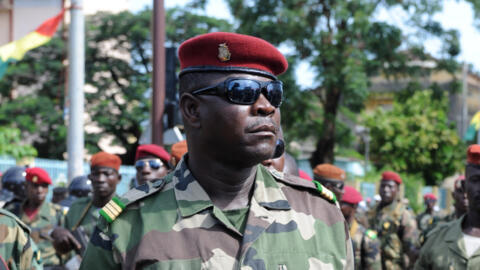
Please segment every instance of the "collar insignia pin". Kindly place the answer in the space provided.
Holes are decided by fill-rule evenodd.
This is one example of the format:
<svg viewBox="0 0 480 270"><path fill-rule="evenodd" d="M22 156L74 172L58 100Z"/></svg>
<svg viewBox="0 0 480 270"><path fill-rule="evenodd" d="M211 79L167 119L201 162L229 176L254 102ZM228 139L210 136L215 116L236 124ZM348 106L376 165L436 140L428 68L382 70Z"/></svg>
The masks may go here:
<svg viewBox="0 0 480 270"><path fill-rule="evenodd" d="M218 51L218 58L221 62L225 62L230 60L231 53L230 52L228 47L226 43L221 43L223 44L219 44Z"/></svg>

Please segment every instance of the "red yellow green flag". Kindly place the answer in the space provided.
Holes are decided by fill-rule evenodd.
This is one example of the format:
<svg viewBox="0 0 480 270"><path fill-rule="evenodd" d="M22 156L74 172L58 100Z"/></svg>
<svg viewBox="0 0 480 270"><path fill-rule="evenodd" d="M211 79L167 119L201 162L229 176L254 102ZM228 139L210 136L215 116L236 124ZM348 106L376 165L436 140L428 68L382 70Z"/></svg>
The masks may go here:
<svg viewBox="0 0 480 270"><path fill-rule="evenodd" d="M480 131L480 111L473 116L467 131L465 134L464 139L466 141L471 141L475 140L475 138L478 132L479 129Z"/></svg>
<svg viewBox="0 0 480 270"><path fill-rule="evenodd" d="M50 18L41 24L35 31L31 32L20 39L14 41L0 47L0 79L4 74L9 62L17 61L22 59L26 52L30 50L43 45L50 41L62 19L64 14L64 8L60 13L55 16Z"/></svg>

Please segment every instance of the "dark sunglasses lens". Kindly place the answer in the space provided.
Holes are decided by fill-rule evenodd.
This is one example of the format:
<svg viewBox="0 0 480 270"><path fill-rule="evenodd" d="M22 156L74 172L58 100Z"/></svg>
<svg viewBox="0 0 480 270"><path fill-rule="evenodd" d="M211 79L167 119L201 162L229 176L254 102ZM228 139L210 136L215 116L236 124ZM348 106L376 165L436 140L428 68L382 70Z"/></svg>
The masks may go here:
<svg viewBox="0 0 480 270"><path fill-rule="evenodd" d="M156 170L160 168L162 164L159 161L155 160L150 160L149 163L150 168L154 169Z"/></svg>
<svg viewBox="0 0 480 270"><path fill-rule="evenodd" d="M266 88L266 96L270 103L275 107L279 107L281 104L283 96L283 88L282 83L278 82L273 82L269 84L268 84Z"/></svg>
<svg viewBox="0 0 480 270"><path fill-rule="evenodd" d="M145 166L145 162L141 160L137 160L139 161L136 161L135 166L136 169L141 169Z"/></svg>
<svg viewBox="0 0 480 270"><path fill-rule="evenodd" d="M246 105L255 103L259 96L261 91L261 86L257 82L250 80L233 80L228 83L227 88L227 96L230 101L237 104L242 104Z"/></svg>

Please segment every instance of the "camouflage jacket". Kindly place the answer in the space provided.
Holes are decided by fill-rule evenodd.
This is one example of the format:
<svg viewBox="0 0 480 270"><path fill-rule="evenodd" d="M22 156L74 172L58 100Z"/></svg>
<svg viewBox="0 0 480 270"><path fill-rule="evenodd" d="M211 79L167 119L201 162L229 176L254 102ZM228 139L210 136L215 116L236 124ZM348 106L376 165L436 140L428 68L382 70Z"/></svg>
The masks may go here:
<svg viewBox="0 0 480 270"><path fill-rule="evenodd" d="M415 265L415 269L420 270L424 269L447 270L459 269L466 270L476 270L480 269L480 250L477 250L472 256L467 257L461 225L466 215L449 223L439 225L428 235L428 239L423 246L420 252L420 256Z"/></svg>
<svg viewBox="0 0 480 270"><path fill-rule="evenodd" d="M46 201L41 206L37 214L32 221L30 220L23 210L23 205L18 204L12 205L12 209L7 209L18 216L21 220L31 228L31 237L37 245L40 251L43 264L47 266L50 265L57 265L60 263L60 259L56 254L50 235L55 226L60 226L63 215L62 209L58 206Z"/></svg>
<svg viewBox="0 0 480 270"><path fill-rule="evenodd" d="M1 238L0 245L0 256L2 260L0 262L0 268L1 270L4 262L9 270L23 269L42 269L40 255L37 247L30 236L30 229L13 214L3 209L0 209L0 234Z"/></svg>
<svg viewBox="0 0 480 270"><path fill-rule="evenodd" d="M440 216L436 214L430 214L426 212L423 212L417 216L417 226L420 231L424 233L428 233L436 224L436 223L440 221Z"/></svg>
<svg viewBox="0 0 480 270"><path fill-rule="evenodd" d="M214 205L207 194L190 172L183 158L175 170L164 179L150 182L129 191L121 199L125 207L122 213L110 223L101 218L91 239L80 269L197 269L353 269L353 252L346 223L335 201L328 201L320 195L313 183L296 177L285 176L277 171L273 176L264 166L258 166L253 194L250 201L246 227L243 233L237 230L219 208ZM113 208L111 202L102 209Z"/></svg>
<svg viewBox="0 0 480 270"><path fill-rule="evenodd" d="M354 219L354 220L350 226L350 233L352 240L354 253L355 263L355 269L360 270L381 270L380 242L375 231L366 229Z"/></svg>
<svg viewBox="0 0 480 270"><path fill-rule="evenodd" d="M407 254L407 250L415 250L418 244L419 233L417 229L416 221L413 214L407 209L403 203L395 201L389 205L382 208L378 206L371 209L368 214L370 226L377 231L380 239L381 245L382 268L390 270L402 269L406 269L410 266Z"/></svg>

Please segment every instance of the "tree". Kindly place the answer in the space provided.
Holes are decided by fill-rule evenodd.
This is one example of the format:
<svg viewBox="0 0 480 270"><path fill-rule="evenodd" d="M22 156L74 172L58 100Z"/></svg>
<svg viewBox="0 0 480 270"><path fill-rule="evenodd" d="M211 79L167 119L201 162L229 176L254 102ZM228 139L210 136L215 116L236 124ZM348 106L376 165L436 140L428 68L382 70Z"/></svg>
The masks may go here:
<svg viewBox="0 0 480 270"><path fill-rule="evenodd" d="M447 118L448 100L445 93L436 97L434 91L430 90L416 92L408 98L403 95L399 95L393 105L393 109L389 111L379 108L372 113L364 115L364 125L370 128L372 160L376 162L378 166L386 165L401 173L418 174L422 176L427 185L438 185L440 181L460 170L463 166L465 147L458 136L455 127L449 123Z"/></svg>
<svg viewBox="0 0 480 270"><path fill-rule="evenodd" d="M20 140L20 131L18 128L0 127L0 156L5 155L11 156L16 159L20 159L24 157L33 157L37 155L37 151L32 146L23 144Z"/></svg>
<svg viewBox="0 0 480 270"><path fill-rule="evenodd" d="M142 124L149 120L151 84L150 74L152 70L151 57L151 10L147 9L136 14L125 12L114 14L102 12L86 18L86 64L85 111L88 116L85 125L90 127L85 137L85 146L91 154L100 150L98 144L99 140L106 137L112 139L111 144L123 146L127 152L121 156L124 164L132 164L139 139L143 131ZM66 57L65 41L56 36L46 45L29 51L23 60L13 64L9 67L6 74L0 82L0 126L12 126L21 130L23 141L31 142L38 151L39 157L61 159L66 150L65 95L66 70L63 61ZM167 11L167 37L168 45L178 45L181 40L211 31L230 31L228 22L190 13L188 8L176 8Z"/></svg>
<svg viewBox="0 0 480 270"><path fill-rule="evenodd" d="M315 119L295 119L303 123L311 121L317 122L313 131L320 130L315 151L310 160L312 166L324 162L332 163L334 158L334 147L339 138L336 136L338 116L341 107L358 114L368 93L368 76L382 72L387 76L399 74L410 74L415 69L406 64L410 58L400 51L406 47L411 48L410 53L422 57L426 56L419 40L413 47L414 40L406 38L398 27L386 23L373 20L373 16L378 10L399 7L407 11L412 26L425 36L432 35L439 37L446 45L444 49L448 52L444 57L449 60L458 54L458 39L455 32L444 31L432 18L433 14L441 9L441 1L365 1L283 0L279 1L263 0L226 0L234 17L238 32L259 36L279 46L283 45L294 49L289 57L309 62L317 75L317 86L309 91L314 93L323 108L323 117L321 123ZM296 122L286 123L291 127Z"/></svg>

